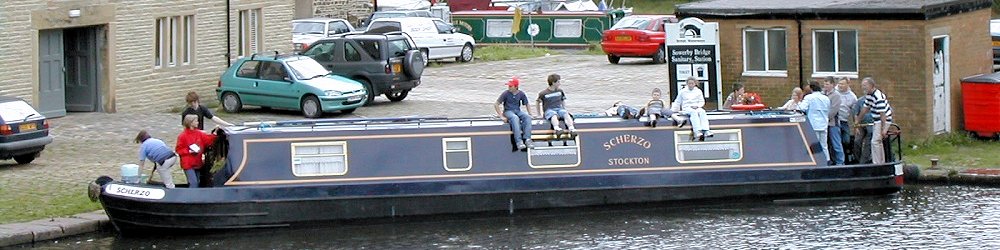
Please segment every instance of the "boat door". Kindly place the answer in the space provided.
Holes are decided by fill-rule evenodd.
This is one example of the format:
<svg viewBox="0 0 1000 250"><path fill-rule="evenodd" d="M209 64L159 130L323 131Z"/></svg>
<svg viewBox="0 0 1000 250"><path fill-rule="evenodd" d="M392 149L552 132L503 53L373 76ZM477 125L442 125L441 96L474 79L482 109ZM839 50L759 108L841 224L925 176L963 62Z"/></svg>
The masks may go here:
<svg viewBox="0 0 1000 250"><path fill-rule="evenodd" d="M933 37L933 54L932 59L933 75L932 80L934 93L933 96L934 100L933 109L933 130L935 134L946 133L951 131L950 112L950 77L949 35Z"/></svg>

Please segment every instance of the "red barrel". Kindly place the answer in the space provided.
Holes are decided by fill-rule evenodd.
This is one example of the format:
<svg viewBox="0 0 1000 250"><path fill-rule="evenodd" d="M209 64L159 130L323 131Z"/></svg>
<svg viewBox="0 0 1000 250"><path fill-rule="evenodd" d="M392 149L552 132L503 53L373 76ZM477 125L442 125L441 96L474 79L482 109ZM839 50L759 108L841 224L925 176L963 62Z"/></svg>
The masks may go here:
<svg viewBox="0 0 1000 250"><path fill-rule="evenodd" d="M962 89L965 129L985 137L992 137L1000 133L1000 73L993 73L974 76L965 78L961 80Z"/></svg>

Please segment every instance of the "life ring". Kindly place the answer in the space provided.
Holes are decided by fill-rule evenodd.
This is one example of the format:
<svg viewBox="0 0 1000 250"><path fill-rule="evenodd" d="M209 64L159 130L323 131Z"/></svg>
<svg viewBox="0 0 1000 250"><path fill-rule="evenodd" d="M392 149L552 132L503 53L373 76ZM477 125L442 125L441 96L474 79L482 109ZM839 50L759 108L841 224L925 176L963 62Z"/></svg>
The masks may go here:
<svg viewBox="0 0 1000 250"><path fill-rule="evenodd" d="M751 111L762 110L766 109L766 106L763 104L757 103L759 104L741 104L733 105L731 106L732 110L747 110Z"/></svg>

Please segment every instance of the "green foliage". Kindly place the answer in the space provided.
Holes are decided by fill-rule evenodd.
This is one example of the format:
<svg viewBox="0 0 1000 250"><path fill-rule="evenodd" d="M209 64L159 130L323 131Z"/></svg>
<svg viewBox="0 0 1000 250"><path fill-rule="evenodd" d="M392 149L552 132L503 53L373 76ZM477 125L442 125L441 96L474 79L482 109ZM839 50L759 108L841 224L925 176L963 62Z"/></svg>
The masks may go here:
<svg viewBox="0 0 1000 250"><path fill-rule="evenodd" d="M545 48L534 48L522 46L508 45L492 45L478 48L476 52L477 57L476 59L480 61L495 61L541 57L547 54L556 54L555 52Z"/></svg>
<svg viewBox="0 0 1000 250"><path fill-rule="evenodd" d="M917 164L925 168L930 166L930 159L937 158L941 166L961 168L1000 168L1000 149L1000 143L996 140L986 140L973 138L964 132L954 132L931 137L922 140L906 143L906 147L903 151L905 161Z"/></svg>
<svg viewBox="0 0 1000 250"><path fill-rule="evenodd" d="M676 5L691 2L693 0L624 0L626 7L633 7L633 14L674 14ZM619 0L613 3L614 7L619 7L619 4L623 1ZM610 4L611 1L605 0Z"/></svg>

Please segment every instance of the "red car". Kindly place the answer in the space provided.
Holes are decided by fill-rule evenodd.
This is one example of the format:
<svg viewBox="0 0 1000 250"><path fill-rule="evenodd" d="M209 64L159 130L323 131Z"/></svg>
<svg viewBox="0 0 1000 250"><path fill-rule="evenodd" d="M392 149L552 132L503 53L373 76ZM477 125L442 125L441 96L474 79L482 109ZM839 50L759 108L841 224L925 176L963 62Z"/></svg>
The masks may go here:
<svg viewBox="0 0 1000 250"><path fill-rule="evenodd" d="M653 59L655 63L661 64L666 63L664 46L665 40L664 23L673 23L678 21L676 17L672 15L631 15L620 20L610 29L603 32L601 45L603 50L607 56L610 63L615 64L619 63L621 57L648 57Z"/></svg>

